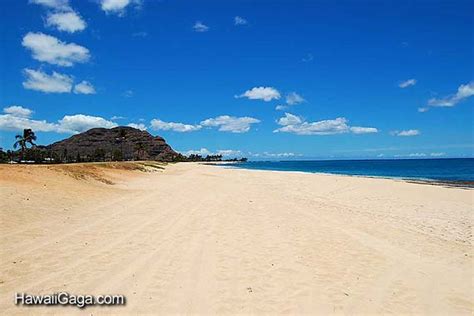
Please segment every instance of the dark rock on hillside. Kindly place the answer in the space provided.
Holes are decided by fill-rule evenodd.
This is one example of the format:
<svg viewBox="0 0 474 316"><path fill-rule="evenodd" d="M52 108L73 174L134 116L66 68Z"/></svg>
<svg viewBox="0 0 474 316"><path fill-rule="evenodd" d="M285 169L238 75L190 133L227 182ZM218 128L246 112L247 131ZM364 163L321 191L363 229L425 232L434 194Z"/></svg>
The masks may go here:
<svg viewBox="0 0 474 316"><path fill-rule="evenodd" d="M125 160L148 160L171 161L175 159L179 154L174 151L161 136L152 136L149 132L129 127L122 126L109 129L103 128L94 128L82 133L74 135L67 139L45 146L46 150L61 158L61 160L90 161Z"/></svg>

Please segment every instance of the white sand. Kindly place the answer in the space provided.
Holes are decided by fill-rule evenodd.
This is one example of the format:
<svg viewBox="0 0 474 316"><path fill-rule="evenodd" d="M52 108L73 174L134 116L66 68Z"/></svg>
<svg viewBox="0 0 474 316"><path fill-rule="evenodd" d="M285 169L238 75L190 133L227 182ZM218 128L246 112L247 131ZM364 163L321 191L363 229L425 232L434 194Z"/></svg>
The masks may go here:
<svg viewBox="0 0 474 316"><path fill-rule="evenodd" d="M116 185L108 185L92 179L76 180L59 167L29 166L0 166L1 225L0 254L0 310L2 314L33 313L128 314L132 313L177 314L436 314L444 315L474 314L473 228L474 190L406 183L400 181L339 176L225 169L220 167L191 164L176 164L156 173L109 170L104 173ZM89 307L83 310L72 307L20 307L13 305L13 293L48 294L65 290L74 294L124 294L128 298L126 307Z"/></svg>

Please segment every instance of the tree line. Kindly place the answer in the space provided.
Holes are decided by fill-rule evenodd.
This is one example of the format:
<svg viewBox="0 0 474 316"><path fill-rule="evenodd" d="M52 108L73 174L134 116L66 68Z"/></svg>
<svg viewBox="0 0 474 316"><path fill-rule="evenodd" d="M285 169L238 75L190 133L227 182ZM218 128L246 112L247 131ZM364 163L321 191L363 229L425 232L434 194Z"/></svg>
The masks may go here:
<svg viewBox="0 0 474 316"><path fill-rule="evenodd" d="M32 129L24 129L22 134L15 135L15 141L13 145L14 150L9 150L5 151L0 147L0 163L66 163L89 162L121 161L132 160L147 160L147 145L142 142L137 142L134 147L134 152L125 154L124 149L124 143L127 137L125 131L121 131L116 140L117 147L110 152L102 148L96 148L92 154L88 155L78 153L74 154L69 153L65 147L62 151L54 151L43 146L38 146L36 143L37 137ZM178 153L170 158L169 162L203 162L234 161L245 162L248 158L243 158L223 159L223 155L210 155L204 156L196 154L191 154L187 156Z"/></svg>

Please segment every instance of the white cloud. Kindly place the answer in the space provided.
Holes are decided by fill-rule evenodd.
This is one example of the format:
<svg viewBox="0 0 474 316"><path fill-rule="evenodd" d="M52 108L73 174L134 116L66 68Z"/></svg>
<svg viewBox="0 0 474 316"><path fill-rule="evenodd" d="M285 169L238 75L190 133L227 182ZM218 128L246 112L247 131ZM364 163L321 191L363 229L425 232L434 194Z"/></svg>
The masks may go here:
<svg viewBox="0 0 474 316"><path fill-rule="evenodd" d="M74 11L67 12L59 12L51 13L47 16L46 23L47 26L56 27L60 31L65 31L71 33L84 30L86 27L85 21L81 18L79 14Z"/></svg>
<svg viewBox="0 0 474 316"><path fill-rule="evenodd" d="M60 121L58 121L61 128L75 133L79 133L97 127L110 128L118 126L115 122L109 121L101 117L92 116L88 115L80 114L74 115L67 115L63 117Z"/></svg>
<svg viewBox="0 0 474 316"><path fill-rule="evenodd" d="M225 157L234 156L242 156L242 152L240 150L224 149L220 149L219 151L218 149L216 153Z"/></svg>
<svg viewBox="0 0 474 316"><path fill-rule="evenodd" d="M86 81L83 81L78 84L75 85L73 91L76 94L95 94L96 92L94 87L90 82Z"/></svg>
<svg viewBox="0 0 474 316"><path fill-rule="evenodd" d="M17 117L27 118L31 116L33 112L31 109L25 108L21 106L11 106L3 109L3 112Z"/></svg>
<svg viewBox="0 0 474 316"><path fill-rule="evenodd" d="M187 156L194 154L194 155L198 155L205 156L213 154L206 148L202 148L198 150L189 150L181 153Z"/></svg>
<svg viewBox="0 0 474 316"><path fill-rule="evenodd" d="M314 122L306 122L300 117L289 113L285 113L285 116L279 119L277 123L282 126L273 132L282 132L293 133L299 135L327 135L347 133L361 134L372 133L377 133L378 129L371 127L362 127L356 126L352 127L347 124L347 119L343 118L338 118L331 120L325 120Z"/></svg>
<svg viewBox="0 0 474 316"><path fill-rule="evenodd" d="M423 113L427 112L428 110L429 112L429 108L427 107L419 107L418 110L418 112Z"/></svg>
<svg viewBox="0 0 474 316"><path fill-rule="evenodd" d="M292 125L297 125L302 123L304 121L299 117L290 113L285 113L285 116L280 118L277 122L278 124L283 126Z"/></svg>
<svg viewBox="0 0 474 316"><path fill-rule="evenodd" d="M209 30L209 27L201 22L202 21L197 21L193 26L194 31L199 32L205 32Z"/></svg>
<svg viewBox="0 0 474 316"><path fill-rule="evenodd" d="M123 92L122 95L123 96L128 98L129 97L133 97L134 93L134 91L132 90L127 90Z"/></svg>
<svg viewBox="0 0 474 316"><path fill-rule="evenodd" d="M41 5L46 7L50 9L59 10L70 10L69 0L31 0L28 2L35 4Z"/></svg>
<svg viewBox="0 0 474 316"><path fill-rule="evenodd" d="M264 152L263 154L257 154L257 157L264 157L281 158L289 158L298 156L302 156L300 154L296 154L291 152L275 153Z"/></svg>
<svg viewBox="0 0 474 316"><path fill-rule="evenodd" d="M244 25L248 24L248 21L244 18L239 16L235 16L234 19L234 25Z"/></svg>
<svg viewBox="0 0 474 316"><path fill-rule="evenodd" d="M47 93L70 93L72 88L73 79L70 76L54 72L50 75L45 73L40 70L24 69L24 73L26 77L26 81L23 82L24 89L27 89L39 91Z"/></svg>
<svg viewBox="0 0 474 316"><path fill-rule="evenodd" d="M125 14L126 8L130 5L134 5L138 8L140 8L142 4L142 0L100 0L101 8L106 14L115 14L119 16L123 16Z"/></svg>
<svg viewBox="0 0 474 316"><path fill-rule="evenodd" d="M252 100L263 100L267 102L268 102L274 99L278 100L281 96L279 91L272 87L255 87L250 90L248 90L242 94L234 97L238 98L242 98L245 97Z"/></svg>
<svg viewBox="0 0 474 316"><path fill-rule="evenodd" d="M101 3L101 9L107 12L111 12L114 13L121 12L130 4L130 0L102 0Z"/></svg>
<svg viewBox="0 0 474 316"><path fill-rule="evenodd" d="M294 92L290 92L286 97L286 103L289 105L294 105L299 104L306 101L305 100L302 96Z"/></svg>
<svg viewBox="0 0 474 316"><path fill-rule="evenodd" d="M434 152L429 155L433 157L439 157L444 156L447 154L444 152Z"/></svg>
<svg viewBox="0 0 474 316"><path fill-rule="evenodd" d="M61 74L53 71L51 75L39 70L27 69L23 71L27 81L22 82L25 89L40 91L46 93L69 93L73 92L76 94L94 94L96 93L95 89L91 83L87 81L83 81L73 86L73 77L65 74Z"/></svg>
<svg viewBox="0 0 474 316"><path fill-rule="evenodd" d="M407 156L412 157L424 157L427 155L424 153L411 153Z"/></svg>
<svg viewBox="0 0 474 316"><path fill-rule="evenodd" d="M0 130L15 131L22 130L26 128L30 128L37 132L46 132L67 133L72 134L82 132L91 128L100 127L110 128L118 126L117 124L100 117L79 114L73 115L67 115L57 122L56 123L48 122L44 120L33 120L28 117L22 116L22 113L16 113L11 111L11 113L0 115ZM7 113L8 108L4 108L4 112Z"/></svg>
<svg viewBox="0 0 474 316"><path fill-rule="evenodd" d="M273 132L283 132L294 133L298 135L326 135L346 133L350 130L347 124L347 120L344 118L337 118L333 120L326 120L315 122L302 122L301 124L291 125L287 125L277 129Z"/></svg>
<svg viewBox="0 0 474 316"><path fill-rule="evenodd" d="M275 110L283 111L284 110L288 109L289 107L285 105L277 105L275 108Z"/></svg>
<svg viewBox="0 0 474 316"><path fill-rule="evenodd" d="M201 148L197 150L190 150L182 152L181 153L187 156L194 154L195 155L207 156L210 155L221 155L224 157L231 157L242 156L242 152L240 150L224 149L217 150L213 152L209 150L206 148Z"/></svg>
<svg viewBox="0 0 474 316"><path fill-rule="evenodd" d="M420 131L416 129L411 129L409 130L404 130L398 131L398 130L390 132L391 135L396 136L408 137L412 136L416 136L420 134Z"/></svg>
<svg viewBox="0 0 474 316"><path fill-rule="evenodd" d="M38 61L45 62L56 65L69 67L74 65L74 63L84 63L88 61L90 57L88 48L72 43L65 43L52 36L41 33L34 33L30 32L23 37L22 45L32 51L32 57Z"/></svg>
<svg viewBox="0 0 474 316"><path fill-rule="evenodd" d="M417 82L417 80L415 79L409 79L404 81L403 81L399 83L399 87L402 88L406 88L412 86L414 86Z"/></svg>
<svg viewBox="0 0 474 316"><path fill-rule="evenodd" d="M174 122L166 122L162 121L159 119L154 119L151 121L151 125L152 129L157 130L168 130L178 132L192 132L201 129L201 125L193 125Z"/></svg>
<svg viewBox="0 0 474 316"><path fill-rule="evenodd" d="M463 85L459 86L459 87L456 93L447 97L438 99L439 98L433 98L428 101L428 105L436 107L452 107L456 105L458 103L474 95L474 82L470 82L470 83Z"/></svg>
<svg viewBox="0 0 474 316"><path fill-rule="evenodd" d="M225 115L204 120L199 124L195 125L187 124L176 122L165 122L156 118L151 121L151 127L155 130L169 130L177 132L191 132L200 130L203 127L217 127L219 131L237 133L242 133L250 131L251 124L259 123L260 121L257 119L249 117L234 117Z"/></svg>
<svg viewBox="0 0 474 316"><path fill-rule="evenodd" d="M5 114L0 116L0 130L9 131L20 131L27 128L30 128L37 132L63 132L65 131L60 131L59 124L49 123L44 120L38 121L40 120L33 120L26 117L22 117L9 114Z"/></svg>
<svg viewBox="0 0 474 316"><path fill-rule="evenodd" d="M126 119L126 117L120 116L113 116L109 119L112 120L119 120Z"/></svg>
<svg viewBox="0 0 474 316"><path fill-rule="evenodd" d="M226 115L222 115L224 116L219 116L214 118L210 118L203 121L200 124L205 127L218 127L218 131L237 133L242 133L250 131L251 124L255 124L260 122L260 120L250 117L234 117Z"/></svg>
<svg viewBox="0 0 474 316"><path fill-rule="evenodd" d="M139 129L143 131L147 130L147 126L146 128L145 124L141 123L130 123L126 125L133 128Z"/></svg>
<svg viewBox="0 0 474 316"><path fill-rule="evenodd" d="M255 153L249 152L248 155L253 157L260 158L290 158L300 157L304 156L301 154L290 152L284 152L278 153L266 152L266 151L262 153Z"/></svg>
<svg viewBox="0 0 474 316"><path fill-rule="evenodd" d="M369 127L364 127L352 126L354 127L350 127L350 131L355 134L362 134L373 133L377 133L378 131L378 129L377 128Z"/></svg>

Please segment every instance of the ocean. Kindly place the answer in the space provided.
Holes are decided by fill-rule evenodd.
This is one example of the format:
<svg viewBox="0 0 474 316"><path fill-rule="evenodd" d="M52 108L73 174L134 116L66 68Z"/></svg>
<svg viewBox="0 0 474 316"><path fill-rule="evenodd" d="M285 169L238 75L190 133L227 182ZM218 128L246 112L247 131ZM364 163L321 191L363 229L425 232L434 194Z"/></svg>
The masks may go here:
<svg viewBox="0 0 474 316"><path fill-rule="evenodd" d="M430 180L435 181L474 181L474 158L461 158L457 159L426 159L358 160L341 160L293 161L252 161L234 164L230 166L236 168L283 171L294 171L316 173L322 173L363 176L395 178L402 179Z"/></svg>

